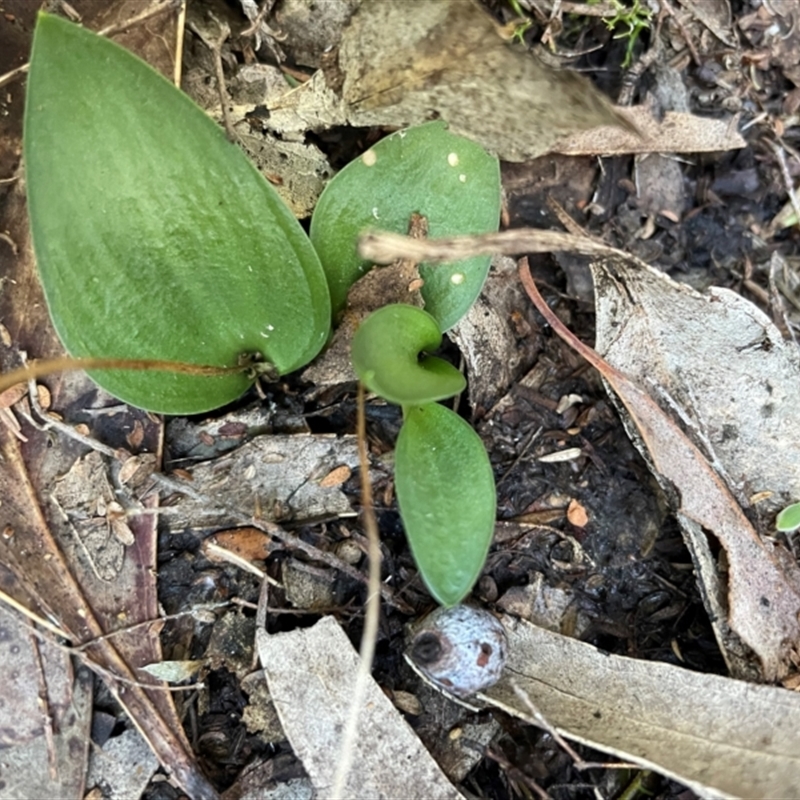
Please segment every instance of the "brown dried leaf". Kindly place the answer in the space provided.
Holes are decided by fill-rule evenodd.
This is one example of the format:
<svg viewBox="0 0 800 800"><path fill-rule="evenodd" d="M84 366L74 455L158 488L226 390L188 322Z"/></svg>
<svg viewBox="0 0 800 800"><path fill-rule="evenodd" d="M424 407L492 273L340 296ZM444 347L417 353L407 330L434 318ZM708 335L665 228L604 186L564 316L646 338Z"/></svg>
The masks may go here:
<svg viewBox="0 0 800 800"><path fill-rule="evenodd" d="M659 121L645 107L636 107L620 111L641 134L635 134L621 128L604 126L586 133L573 133L552 143L551 152L569 155L618 155L644 153L712 152L743 148L747 144L738 132L738 116L727 121L700 117L687 112L669 111L665 113L663 120Z"/></svg>
<svg viewBox="0 0 800 800"><path fill-rule="evenodd" d="M800 765L795 744L800 718L800 696L783 688L754 685L718 675L703 674L669 664L610 655L587 644L509 617L502 617L509 640L509 660L503 678L482 697L493 706L533 724L539 724L515 688L528 697L545 719L565 736L648 769L654 769L686 785L702 798L798 798Z"/></svg>
<svg viewBox="0 0 800 800"><path fill-rule="evenodd" d="M632 127L586 79L576 73L552 70L521 49L505 43L484 10L467 0L365 0L344 31L338 54L338 65L324 67L310 82L270 105L270 126L279 131L300 131L337 124L402 126L423 123L435 113L449 123L452 132L469 137L507 161L526 160L545 153L560 136L605 124Z"/></svg>
<svg viewBox="0 0 800 800"><path fill-rule="evenodd" d="M537 308L558 335L593 365L608 382L624 406L645 446L658 477L677 497L679 515L714 535L725 550L728 558L729 625L759 657L764 677L769 681L788 675L800 646L800 569L788 553L774 542L762 541L725 484L698 449L648 394L575 337L549 308L540 295L523 260L520 274L527 291Z"/></svg>

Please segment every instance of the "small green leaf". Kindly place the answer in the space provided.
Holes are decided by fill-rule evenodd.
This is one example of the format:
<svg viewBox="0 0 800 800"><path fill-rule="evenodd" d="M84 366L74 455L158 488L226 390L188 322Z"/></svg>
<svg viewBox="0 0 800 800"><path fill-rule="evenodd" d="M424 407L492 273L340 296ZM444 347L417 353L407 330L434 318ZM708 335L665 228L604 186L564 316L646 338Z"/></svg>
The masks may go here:
<svg viewBox="0 0 800 800"><path fill-rule="evenodd" d="M458 415L441 405L430 404L406 409L405 419L398 438L395 454L395 479L399 507L413 556L427 587L436 600L446 606L455 605L468 594L481 571L492 539L495 519L495 488L492 470L483 443L471 427Z"/></svg>
<svg viewBox="0 0 800 800"><path fill-rule="evenodd" d="M785 532L791 532L800 528L800 503L794 503L783 509L778 515L776 521L776 527L778 531Z"/></svg>
<svg viewBox="0 0 800 800"><path fill-rule="evenodd" d="M360 325L353 338L351 352L352 364L360 379L368 389L390 401L401 405L431 402L456 395L464 389L466 384L464 376L449 363L439 358L425 355L420 358L421 351L434 351L440 346L442 337L436 320L422 309L404 304L392 304L381 308L374 312Z"/></svg>
<svg viewBox="0 0 800 800"><path fill-rule="evenodd" d="M328 277L334 314L344 309L349 288L369 268L369 263L360 258L356 249L358 233L369 227L406 234L412 213L417 212L427 218L430 238L497 231L500 211L500 177L498 161L473 142L447 131L444 122L438 121L394 133L376 144L337 174L322 193L312 218L310 235ZM489 269L490 258L481 256L450 264L420 266L426 310L436 318L442 331L448 330L463 316L478 296Z"/></svg>
<svg viewBox="0 0 800 800"><path fill-rule="evenodd" d="M31 230L39 271L53 324L71 355L165 360L233 367L241 354L260 353L283 374L311 361L325 343L330 325L329 295L322 267L305 233L273 189L223 133L190 99L138 58L104 38L54 16L40 14L35 33L26 100L24 149ZM242 374L218 378L119 370L93 372L92 377L109 392L134 405L161 412L180 414L201 412L235 400L250 384Z"/></svg>

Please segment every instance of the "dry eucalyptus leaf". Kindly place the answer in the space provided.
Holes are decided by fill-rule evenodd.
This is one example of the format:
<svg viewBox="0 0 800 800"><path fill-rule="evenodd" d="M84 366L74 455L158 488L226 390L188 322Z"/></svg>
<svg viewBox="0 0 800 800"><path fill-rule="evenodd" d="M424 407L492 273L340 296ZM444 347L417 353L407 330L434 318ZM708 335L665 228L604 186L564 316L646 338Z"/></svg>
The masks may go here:
<svg viewBox="0 0 800 800"><path fill-rule="evenodd" d="M596 349L610 363L643 388L670 401L691 424L690 431L699 445L706 449L740 504L746 508L750 497L765 490L772 496L758 507L764 518L762 533L771 531L774 513L800 498L800 419L797 413L797 399L800 394L800 352L794 343L785 341L767 316L748 300L725 288L712 287L704 295L639 262L607 259L594 264L597 323Z"/></svg>
<svg viewBox="0 0 800 800"><path fill-rule="evenodd" d="M340 751L342 733L346 725L355 688L359 657L334 617L325 617L310 628L270 636L263 628L256 632L257 647L272 698L287 737L309 775L320 798L329 797ZM434 760L376 682L370 677L360 718L352 769L343 793L344 797L426 798L448 800L460 800L461 796L446 778Z"/></svg>
<svg viewBox="0 0 800 800"><path fill-rule="evenodd" d="M641 153L717 152L743 148L746 144L738 130L738 116L725 120L710 119L679 111L668 111L659 122L646 107L634 107L623 112L631 124L636 126L640 134L606 125L590 132L573 132L552 144L550 151L567 155L619 155Z"/></svg>
<svg viewBox="0 0 800 800"><path fill-rule="evenodd" d="M736 49L739 45L738 41L732 30L732 15L729 0L679 0L681 5L712 32L718 39L727 45Z"/></svg>
<svg viewBox="0 0 800 800"><path fill-rule="evenodd" d="M547 721L567 737L662 773L690 787L701 797L800 797L800 763L795 742L800 721L800 695L781 688L754 685L717 675L703 674L671 665L610 655L589 645L505 616L503 620L509 639L510 657L502 680L481 697L492 705L536 725L529 707L514 690L515 683Z"/></svg>
<svg viewBox="0 0 800 800"><path fill-rule="evenodd" d="M336 63L328 63L312 80L270 105L270 126L279 133L304 131L339 124L408 126L438 117L446 120L454 133L469 137L505 160L522 161L545 153L559 137L601 125L618 125L632 130L631 124L588 81L576 73L552 70L521 48L505 42L486 13L470 0L365 0L343 32Z"/></svg>
<svg viewBox="0 0 800 800"><path fill-rule="evenodd" d="M800 430L795 401L800 389L800 354L794 344L783 340L778 330L758 308L734 292L713 286L705 296L638 262L608 258L593 265L596 286L597 347L607 361L650 394L666 402L687 425L689 433L743 509L749 507L749 497L760 495L765 498L755 510L762 520L761 534L771 533L775 512L800 497ZM747 674L747 666L724 626L726 618L733 630L763 658L766 674L784 674L787 656L800 637L796 616L800 606L800 572L792 555L768 539L761 541L752 530L719 537L729 560L727 581L708 546L704 522L690 514L683 521L684 533L705 587L705 595L720 642L734 674ZM693 485L699 471L706 471L706 463L695 462L696 466L683 477ZM677 482L684 504L689 494L682 482ZM727 515L716 513L719 524Z"/></svg>
<svg viewBox="0 0 800 800"><path fill-rule="evenodd" d="M760 658L762 677L769 681L785 677L794 667L800 644L800 571L793 556L775 541L760 538L721 476L720 471L687 436L680 425L652 399L659 391L646 376L637 384L579 340L561 322L540 296L524 261L521 277L531 298L557 334L599 371L624 407L623 422L673 502L690 552L709 545L701 540L712 533L727 555L728 625ZM647 265L620 253L597 262L599 294L604 293L603 282L628 274L641 275L649 271L658 274ZM729 346L742 359L742 353L764 341L763 337L745 340L740 332ZM674 318L665 321L665 328L677 331L690 323L677 307ZM735 403L735 387L725 383L715 389L724 400ZM625 329L624 307L610 306L617 329ZM713 311L709 308L704 319L705 336L713 338ZM756 386L759 409L769 405L759 394L771 394L766 385ZM712 420L724 435L725 415ZM724 652L727 644L719 628L715 628ZM684 397L691 398L692 384L686 384ZM721 607L709 606L713 615L725 610ZM660 335L669 335L661 328Z"/></svg>

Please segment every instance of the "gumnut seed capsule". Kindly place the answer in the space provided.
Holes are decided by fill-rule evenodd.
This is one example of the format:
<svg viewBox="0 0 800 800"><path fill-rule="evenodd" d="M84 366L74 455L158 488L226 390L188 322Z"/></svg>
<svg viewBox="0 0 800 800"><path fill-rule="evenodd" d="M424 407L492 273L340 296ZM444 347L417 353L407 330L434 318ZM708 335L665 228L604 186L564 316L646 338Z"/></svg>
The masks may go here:
<svg viewBox="0 0 800 800"><path fill-rule="evenodd" d="M423 675L436 686L460 698L464 698L490 687L499 680L507 658L508 645L504 628L500 621L487 611L463 605L450 608L438 608L425 618L416 629L406 656Z"/></svg>

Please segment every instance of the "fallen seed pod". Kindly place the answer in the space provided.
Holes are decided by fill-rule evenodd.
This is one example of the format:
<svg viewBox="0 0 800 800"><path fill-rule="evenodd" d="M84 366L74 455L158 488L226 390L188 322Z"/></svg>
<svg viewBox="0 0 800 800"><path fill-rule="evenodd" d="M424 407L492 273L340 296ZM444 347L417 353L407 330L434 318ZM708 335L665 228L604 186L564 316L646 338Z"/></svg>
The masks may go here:
<svg viewBox="0 0 800 800"><path fill-rule="evenodd" d="M508 647L506 633L500 621L487 611L463 605L437 609L421 622L406 653L406 658L420 674L438 688L459 698L465 698L494 685L499 679L506 662Z"/></svg>

